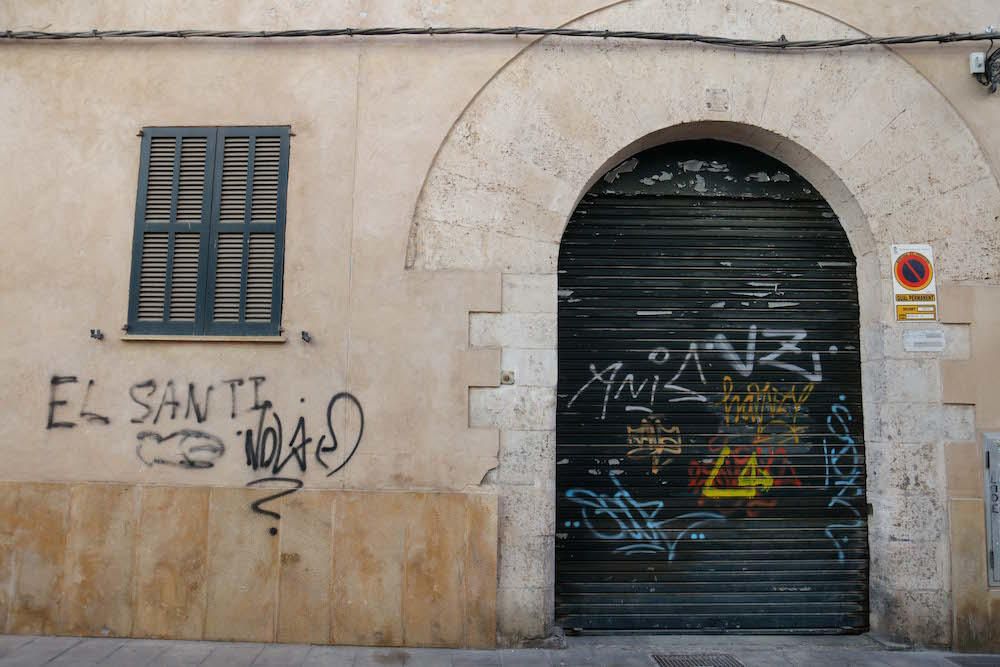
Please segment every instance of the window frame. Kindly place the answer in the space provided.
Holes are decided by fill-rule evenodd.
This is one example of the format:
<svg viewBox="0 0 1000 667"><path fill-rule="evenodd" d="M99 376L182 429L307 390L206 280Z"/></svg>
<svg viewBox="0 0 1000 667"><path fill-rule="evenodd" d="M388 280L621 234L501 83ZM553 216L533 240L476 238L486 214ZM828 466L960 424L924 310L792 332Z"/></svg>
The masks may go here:
<svg viewBox="0 0 1000 667"><path fill-rule="evenodd" d="M127 332L129 336L175 336L189 338L280 336L282 316L285 234L291 129L289 125L255 125L251 126L159 126L143 128L133 230L131 270L129 289ZM219 236L225 227L230 232L243 233L243 258L240 281L240 320L245 317L248 276L248 247L251 232L274 233L274 260L271 284L271 320L267 322L216 322L212 318L215 297ZM195 316L193 321L169 321L174 251L174 233L183 231L200 233ZM207 142L202 216L199 228L176 221L180 174L181 142L188 137L205 137ZM139 291L143 254L143 235L149 231L169 233L164 281L164 320L139 320ZM280 143L275 223L251 222L255 137L278 137ZM243 223L223 223L219 220L225 142L228 137L250 137L247 161L246 190ZM152 223L145 221L152 139L168 136L178 141L174 156L172 195L169 221Z"/></svg>

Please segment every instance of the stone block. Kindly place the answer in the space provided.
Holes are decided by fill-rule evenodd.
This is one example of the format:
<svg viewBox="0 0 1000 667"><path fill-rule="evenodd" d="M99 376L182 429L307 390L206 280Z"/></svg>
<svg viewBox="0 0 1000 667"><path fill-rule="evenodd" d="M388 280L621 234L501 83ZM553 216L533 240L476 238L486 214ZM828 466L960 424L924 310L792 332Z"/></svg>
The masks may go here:
<svg viewBox="0 0 1000 667"><path fill-rule="evenodd" d="M530 536L555 535L555 497L554 490L550 489L527 487L502 487L499 499L499 520L501 543L505 544L511 535Z"/></svg>
<svg viewBox="0 0 1000 667"><path fill-rule="evenodd" d="M941 380L937 360L887 360L887 388L886 397L891 401L925 403L933 403L941 400Z"/></svg>
<svg viewBox="0 0 1000 667"><path fill-rule="evenodd" d="M985 465L984 452L977 441L949 443L945 447L945 458L948 496L952 498L975 498L982 499L985 486Z"/></svg>
<svg viewBox="0 0 1000 667"><path fill-rule="evenodd" d="M942 324L934 322L929 322L923 325L918 326L911 323L896 323L881 325L878 329L883 337L885 357L893 359L913 359L917 360L940 359L965 359L969 357L971 341L971 328L964 324ZM904 335L915 330L928 330L943 334L944 338L944 349L940 352L929 352L909 351L905 349L904 340Z"/></svg>
<svg viewBox="0 0 1000 667"><path fill-rule="evenodd" d="M15 535L17 511L18 483L0 483L0 634L8 632L6 628L14 590L14 567L16 555Z"/></svg>
<svg viewBox="0 0 1000 667"><path fill-rule="evenodd" d="M281 530L279 521L252 511L251 504L277 492L277 488L212 488L210 496L208 527L208 549L206 618L204 637L209 640L267 642L274 641L278 582L278 535L270 532L271 527Z"/></svg>
<svg viewBox="0 0 1000 667"><path fill-rule="evenodd" d="M492 388L472 388L469 392L470 425L474 428L493 428L517 430L551 430L555 429L556 394L554 388L531 387L519 387L515 385Z"/></svg>
<svg viewBox="0 0 1000 667"><path fill-rule="evenodd" d="M500 384L501 361L501 354L499 349L477 349L475 350L468 350L462 353L462 377L466 386L475 387L496 387Z"/></svg>
<svg viewBox="0 0 1000 667"><path fill-rule="evenodd" d="M953 603L955 649L966 651L981 650L988 646L991 633L991 621L988 596L984 505L981 500L952 499L950 504L951 584Z"/></svg>
<svg viewBox="0 0 1000 667"><path fill-rule="evenodd" d="M502 587L497 590L497 598L499 633L507 641L514 645L523 640L543 637L547 634L549 618L546 614L546 597L550 595L551 587L535 588Z"/></svg>
<svg viewBox="0 0 1000 667"><path fill-rule="evenodd" d="M952 324L967 324L975 321L976 291L973 287L950 282L942 282L937 285L939 304L939 317L942 322Z"/></svg>
<svg viewBox="0 0 1000 667"><path fill-rule="evenodd" d="M895 589L908 590L936 590L946 585L945 576L945 554L940 552L946 549L943 541L910 541L888 540L872 542L872 570L882 582Z"/></svg>
<svg viewBox="0 0 1000 667"><path fill-rule="evenodd" d="M894 492L906 494L916 493L923 494L934 494L941 488L942 458L940 454L940 446L936 443L927 443L918 445L896 444L888 450L889 457L888 466L888 487Z"/></svg>
<svg viewBox="0 0 1000 667"><path fill-rule="evenodd" d="M70 509L65 561L65 576L62 583L62 605L60 611L60 632L73 635L129 636L132 630L133 612L133 566L138 488L130 485L96 484L81 484L70 487Z"/></svg>
<svg viewBox="0 0 1000 667"><path fill-rule="evenodd" d="M68 484L20 484L18 491L17 515L14 524L14 538L16 565L13 598L9 611L7 631L16 634L52 634L60 629L58 613L60 608L64 570L70 497Z"/></svg>
<svg viewBox="0 0 1000 667"><path fill-rule="evenodd" d="M458 494L414 494L409 496L403 582L402 600L404 644L410 646L460 646L464 641L463 590L462 571L466 532L465 498Z"/></svg>
<svg viewBox="0 0 1000 667"><path fill-rule="evenodd" d="M464 557L463 582L465 628L464 645L473 648L492 648L496 644L497 624L498 543L498 498L491 495L467 495L466 500L466 520L465 535L466 545Z"/></svg>
<svg viewBox="0 0 1000 667"><path fill-rule="evenodd" d="M557 309L557 274L504 274L502 280L502 310L506 313L555 313Z"/></svg>
<svg viewBox="0 0 1000 667"><path fill-rule="evenodd" d="M412 498L410 494L343 492L336 496L333 514L332 600L334 604L331 637L335 644L397 646L404 642L402 603L405 541Z"/></svg>
<svg viewBox="0 0 1000 667"><path fill-rule="evenodd" d="M973 407L962 405L883 403L879 415L881 437L909 443L929 443L934 442L968 440L975 437L975 416Z"/></svg>
<svg viewBox="0 0 1000 667"><path fill-rule="evenodd" d="M503 370L513 371L515 375L515 385L524 386L535 386L552 388L556 387L558 376L558 352L554 349L521 349L504 347L502 353L500 365Z"/></svg>
<svg viewBox="0 0 1000 667"><path fill-rule="evenodd" d="M475 347L509 347L539 349L553 349L556 345L556 315L552 313L470 313L470 344Z"/></svg>
<svg viewBox="0 0 1000 667"><path fill-rule="evenodd" d="M497 471L497 482L506 485L522 485L549 488L555 475L554 465L555 457L555 433L551 431L518 431L508 430L501 432L499 463Z"/></svg>
<svg viewBox="0 0 1000 667"><path fill-rule="evenodd" d="M928 647L942 647L950 644L951 632L949 597L945 589L909 591L873 587L871 598L872 627L891 640L912 645Z"/></svg>
<svg viewBox="0 0 1000 667"><path fill-rule="evenodd" d="M978 399L978 379L974 360L946 360L941 362L940 372L941 376L942 390L941 400L946 403L972 405L976 404Z"/></svg>
<svg viewBox="0 0 1000 667"><path fill-rule="evenodd" d="M936 494L893 494L879 499L871 498L875 509L869 520L870 533L888 540L907 541L934 541L943 539L946 529L946 510L942 499Z"/></svg>
<svg viewBox="0 0 1000 667"><path fill-rule="evenodd" d="M207 583L206 579L209 489L189 487L142 487L136 542L136 596L133 635L139 637L159 637L175 639L202 639L204 630Z"/></svg>
<svg viewBox="0 0 1000 667"><path fill-rule="evenodd" d="M278 511L282 516L279 537L279 564L277 635L276 640L283 643L324 644L330 641L331 619L331 605L336 603L331 593L332 515L335 493L328 491L304 491L280 498Z"/></svg>
<svg viewBox="0 0 1000 667"><path fill-rule="evenodd" d="M554 538L549 536L529 536L513 534L506 534L503 539L499 564L499 580L504 587L523 588L543 588L552 585L554 580Z"/></svg>

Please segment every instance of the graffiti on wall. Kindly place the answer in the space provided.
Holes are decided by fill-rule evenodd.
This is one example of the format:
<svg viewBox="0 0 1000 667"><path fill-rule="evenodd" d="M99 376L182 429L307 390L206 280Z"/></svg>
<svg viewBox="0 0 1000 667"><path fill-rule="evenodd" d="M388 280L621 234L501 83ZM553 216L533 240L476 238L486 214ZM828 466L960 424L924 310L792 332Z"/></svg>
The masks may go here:
<svg viewBox="0 0 1000 667"><path fill-rule="evenodd" d="M864 480L863 450L857 444L852 406L837 377L823 371L840 351L833 345L811 350L806 330L793 328L771 329L750 325L736 338L717 332L705 341L685 342L680 349L656 348L633 354L647 362L630 367L626 360L590 364L583 380L566 395L566 410L578 410L611 429L594 431L613 434L619 424L624 432L600 442L622 442L626 448L627 470L615 458L607 459L609 478L587 487L573 482L561 489L566 501L579 508L579 520L565 521L563 528L581 528L619 553L665 552L672 561L680 540L697 539L735 519L759 519L798 492L821 495L832 517L822 530L839 560L847 559L849 541L864 524L861 506ZM602 473L590 464L589 475ZM799 474L804 461L810 472Z"/></svg>
<svg viewBox="0 0 1000 667"><path fill-rule="evenodd" d="M131 411L128 422L135 430L135 456L146 467L168 466L191 471L207 470L216 466L227 456L237 455L254 478L246 486L275 487L276 492L252 503L250 509L256 514L277 520L281 515L269 504L304 487L306 475L329 478L345 468L357 452L364 432L364 412L360 401L350 392L334 392L326 402L322 424L311 423L301 412L306 397L298 398L300 410L280 413L268 395L265 375L250 375L207 384L150 378L133 383L126 391ZM82 382L76 375L53 375L50 380L45 429L72 429L82 425L111 426L111 419L92 408L95 379ZM202 425L214 416L213 424L229 423L233 432L209 432ZM344 433L335 416L338 411L350 432ZM277 529L272 526L269 532L276 535Z"/></svg>

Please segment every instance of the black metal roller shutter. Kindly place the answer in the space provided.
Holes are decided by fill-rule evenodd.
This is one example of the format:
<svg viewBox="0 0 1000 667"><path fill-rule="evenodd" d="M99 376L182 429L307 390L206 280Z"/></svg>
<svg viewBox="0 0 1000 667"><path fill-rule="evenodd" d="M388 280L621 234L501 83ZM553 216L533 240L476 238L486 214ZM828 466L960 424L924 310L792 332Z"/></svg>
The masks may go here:
<svg viewBox="0 0 1000 667"><path fill-rule="evenodd" d="M867 629L868 563L857 290L854 258L844 231L828 205L802 186L803 197L725 196L725 188L699 187L696 196L645 196L641 190L623 195L604 183L585 197L568 226L560 250L557 451L556 617L564 628L594 632L719 631L859 632ZM685 162L672 153L647 174L669 161L682 173ZM740 153L751 175L757 155Z"/></svg>

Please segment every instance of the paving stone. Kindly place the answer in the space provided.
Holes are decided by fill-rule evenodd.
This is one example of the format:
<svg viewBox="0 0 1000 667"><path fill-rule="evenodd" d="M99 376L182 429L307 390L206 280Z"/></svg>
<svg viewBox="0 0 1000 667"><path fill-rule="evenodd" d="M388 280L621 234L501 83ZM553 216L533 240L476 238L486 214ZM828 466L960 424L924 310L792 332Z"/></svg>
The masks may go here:
<svg viewBox="0 0 1000 667"><path fill-rule="evenodd" d="M498 651L487 651L457 651L452 660L453 667L501 667L501 659Z"/></svg>
<svg viewBox="0 0 1000 667"><path fill-rule="evenodd" d="M90 638L82 640L70 649L46 664L64 666L70 665L74 666L96 665L113 653L125 644L127 640L121 639Z"/></svg>
<svg viewBox="0 0 1000 667"><path fill-rule="evenodd" d="M148 667L177 667L193 665L201 665L217 646L210 642L174 641L169 643L167 650L157 656L148 663Z"/></svg>
<svg viewBox="0 0 1000 667"><path fill-rule="evenodd" d="M321 646L313 646L302 664L302 667L352 667L355 663L355 658L358 651L353 647Z"/></svg>
<svg viewBox="0 0 1000 667"><path fill-rule="evenodd" d="M454 656L460 652L455 650L443 649L408 649L409 656L405 659L405 667L448 667L452 666Z"/></svg>
<svg viewBox="0 0 1000 667"><path fill-rule="evenodd" d="M251 665L255 659L259 656L266 646L262 644L251 644L219 643L202 664L202 667L242 667Z"/></svg>
<svg viewBox="0 0 1000 667"><path fill-rule="evenodd" d="M288 667L293 665L297 666L302 664L310 652L310 646L306 645L289 645L279 644L265 647L252 664L255 667Z"/></svg>
<svg viewBox="0 0 1000 667"><path fill-rule="evenodd" d="M505 650L499 651L499 653L503 667L549 667L553 664L550 657L556 652L534 649L522 649L520 650Z"/></svg>
<svg viewBox="0 0 1000 667"><path fill-rule="evenodd" d="M409 650L399 649L359 649L354 662L354 667L403 667L410 654Z"/></svg>
<svg viewBox="0 0 1000 667"><path fill-rule="evenodd" d="M37 638L30 636L0 636L0 659L12 654L17 648L26 644Z"/></svg>
<svg viewBox="0 0 1000 667"><path fill-rule="evenodd" d="M173 642L144 640L132 640L127 642L105 658L101 663L101 667L137 667L149 665L154 659L167 652Z"/></svg>
<svg viewBox="0 0 1000 667"><path fill-rule="evenodd" d="M58 657L82 641L79 637L38 637L33 640L20 646L7 657L0 659L0 664L4 667L34 667L48 662Z"/></svg>

